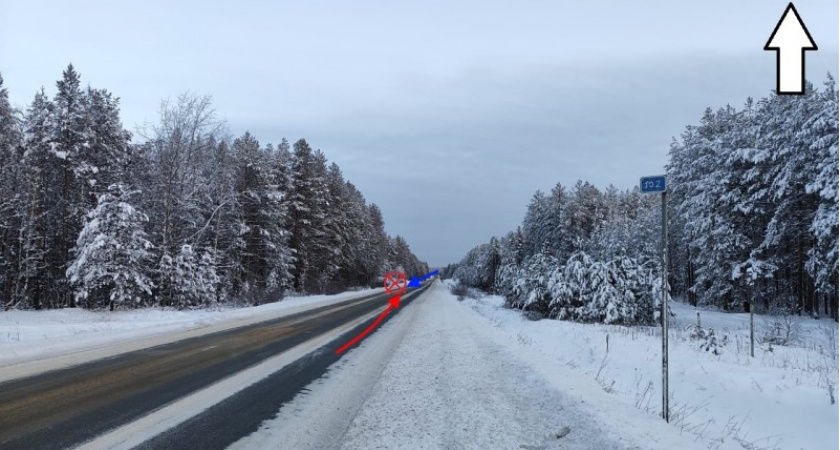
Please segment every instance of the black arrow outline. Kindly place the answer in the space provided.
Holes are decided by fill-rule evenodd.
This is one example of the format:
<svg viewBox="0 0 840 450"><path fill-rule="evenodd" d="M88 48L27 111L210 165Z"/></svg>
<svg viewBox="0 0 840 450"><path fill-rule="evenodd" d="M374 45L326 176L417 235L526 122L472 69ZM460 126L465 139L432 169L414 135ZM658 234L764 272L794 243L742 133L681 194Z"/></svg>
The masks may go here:
<svg viewBox="0 0 840 450"><path fill-rule="evenodd" d="M797 11L793 3L790 2L778 22L764 48L765 52L771 50L776 52L776 91L777 95L804 95L806 82L805 73L805 51L818 50L818 47ZM799 91L795 91L781 92L780 82L781 56L781 47L770 47L770 44L773 40L782 23L787 16L791 10L810 41L812 48L803 47L800 49L801 53L801 85Z"/></svg>

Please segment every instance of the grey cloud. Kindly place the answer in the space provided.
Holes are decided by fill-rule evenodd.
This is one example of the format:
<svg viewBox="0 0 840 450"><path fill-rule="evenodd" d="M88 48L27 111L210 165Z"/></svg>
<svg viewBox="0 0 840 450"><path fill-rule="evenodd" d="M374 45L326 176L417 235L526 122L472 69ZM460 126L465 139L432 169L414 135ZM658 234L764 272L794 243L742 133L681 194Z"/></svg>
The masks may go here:
<svg viewBox="0 0 840 450"><path fill-rule="evenodd" d="M339 165L370 201L381 205L389 232L405 236L420 257L437 266L458 260L468 248L516 227L534 191L586 179L600 186L633 187L641 175L662 172L671 138L698 121L706 106L740 105L747 96L767 96L775 83L775 55L760 50L784 7L760 0L721 4L654 1L641 8L634 2L420 2L409 4L377 1L337 2L321 9L304 2L250 3L93 2L83 8L74 3L0 2L0 8L11 17L0 28L0 68L15 104L26 105L41 84L51 91L66 63L73 61L86 83L110 90L122 98L124 124L130 128L155 119L160 99L186 90L213 95L215 106L235 135L250 129L263 143L304 137ZM796 4L821 50L808 53L808 79L821 83L827 70L837 74L837 2L802 0Z"/></svg>

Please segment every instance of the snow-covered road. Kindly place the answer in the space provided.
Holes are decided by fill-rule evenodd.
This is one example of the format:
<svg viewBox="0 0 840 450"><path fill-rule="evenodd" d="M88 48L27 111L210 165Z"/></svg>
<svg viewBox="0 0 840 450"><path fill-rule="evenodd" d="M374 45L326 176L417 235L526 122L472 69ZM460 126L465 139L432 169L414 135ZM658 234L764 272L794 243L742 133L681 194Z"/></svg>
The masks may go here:
<svg viewBox="0 0 840 450"><path fill-rule="evenodd" d="M504 335L485 318L454 298L442 283L436 283L429 291L356 349L350 352L321 379L281 409L277 418L264 424L261 430L237 442L232 449L272 448L283 449L517 449L706 448L691 436L610 396L597 383L566 367L542 361L542 357Z"/></svg>

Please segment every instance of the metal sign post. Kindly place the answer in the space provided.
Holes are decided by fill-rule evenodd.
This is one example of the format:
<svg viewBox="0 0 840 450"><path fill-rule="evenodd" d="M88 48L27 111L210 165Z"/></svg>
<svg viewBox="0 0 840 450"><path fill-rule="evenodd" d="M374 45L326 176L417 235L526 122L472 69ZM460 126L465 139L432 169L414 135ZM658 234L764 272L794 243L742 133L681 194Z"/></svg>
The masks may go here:
<svg viewBox="0 0 840 450"><path fill-rule="evenodd" d="M750 313L750 356L754 358L754 336L755 338L754 329L754 308L752 292L752 280L750 280L750 284L748 288L748 292Z"/></svg>
<svg viewBox="0 0 840 450"><path fill-rule="evenodd" d="M667 187L666 178L663 174L662 176L656 176L642 177L640 181L640 188L642 193L661 193L662 203L662 281L661 289L662 293L661 310L662 338L662 417L669 423L668 378L668 277L668 247L667 224Z"/></svg>
<svg viewBox="0 0 840 450"><path fill-rule="evenodd" d="M669 422L668 385L668 281L668 248L667 225L667 191L663 191L661 195L662 199L662 255L663 259L662 264L662 309L661 313L662 319L662 368L663 410L662 415L666 422Z"/></svg>

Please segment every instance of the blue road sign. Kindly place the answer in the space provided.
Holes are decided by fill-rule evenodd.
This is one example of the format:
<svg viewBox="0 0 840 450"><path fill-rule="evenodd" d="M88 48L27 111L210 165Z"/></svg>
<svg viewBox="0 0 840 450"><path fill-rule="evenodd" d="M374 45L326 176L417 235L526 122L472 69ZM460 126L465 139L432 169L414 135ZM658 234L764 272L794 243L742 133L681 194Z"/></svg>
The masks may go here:
<svg viewBox="0 0 840 450"><path fill-rule="evenodd" d="M657 193L666 192L667 188L666 185L666 178L663 174L659 176L654 176L642 177L640 180L640 187L642 193Z"/></svg>

